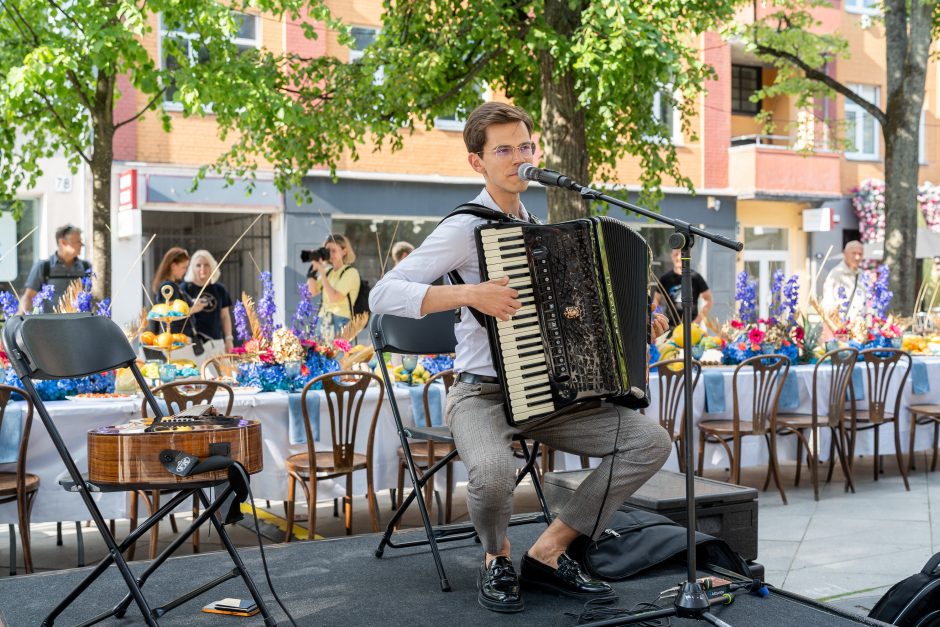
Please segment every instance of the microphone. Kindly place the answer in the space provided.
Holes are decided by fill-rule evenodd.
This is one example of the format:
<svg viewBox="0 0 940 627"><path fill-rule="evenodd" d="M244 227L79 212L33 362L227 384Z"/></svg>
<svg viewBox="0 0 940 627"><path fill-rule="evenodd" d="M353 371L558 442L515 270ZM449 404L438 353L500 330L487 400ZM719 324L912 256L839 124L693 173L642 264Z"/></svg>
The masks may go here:
<svg viewBox="0 0 940 627"><path fill-rule="evenodd" d="M519 166L518 171L518 175L520 179L539 182L543 185L558 187L574 190L578 190L582 187L568 177L552 170L538 168L532 164L524 163Z"/></svg>

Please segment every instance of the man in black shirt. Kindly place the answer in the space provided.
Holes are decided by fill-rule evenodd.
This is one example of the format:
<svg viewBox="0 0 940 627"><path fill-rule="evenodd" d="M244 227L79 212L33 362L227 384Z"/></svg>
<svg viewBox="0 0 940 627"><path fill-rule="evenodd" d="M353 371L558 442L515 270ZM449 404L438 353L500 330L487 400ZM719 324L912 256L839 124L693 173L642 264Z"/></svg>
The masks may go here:
<svg viewBox="0 0 940 627"><path fill-rule="evenodd" d="M669 318L672 326L678 325L682 320L683 305L681 291L681 277L682 267L680 255L680 250L673 249L672 254L673 268L659 277L659 288L654 295L654 306L660 306L664 294L672 302L663 305L666 314ZM707 316L713 304L713 296L706 282L702 276L693 270L691 273L692 281L693 299L691 312L694 323L699 323ZM698 307L699 297L704 302L700 311Z"/></svg>

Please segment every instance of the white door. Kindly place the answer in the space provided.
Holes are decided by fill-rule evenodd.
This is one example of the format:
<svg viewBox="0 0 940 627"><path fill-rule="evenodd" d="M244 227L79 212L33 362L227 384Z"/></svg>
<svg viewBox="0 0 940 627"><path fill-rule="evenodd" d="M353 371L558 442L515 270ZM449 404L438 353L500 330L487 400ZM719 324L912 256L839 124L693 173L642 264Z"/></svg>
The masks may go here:
<svg viewBox="0 0 940 627"><path fill-rule="evenodd" d="M773 273L778 270L783 270L785 276L789 274L789 252L787 248L787 229L783 227L746 227L744 231L744 238L745 248L743 252L744 269L757 283L757 302L759 317L767 319L771 296L770 292L772 283Z"/></svg>

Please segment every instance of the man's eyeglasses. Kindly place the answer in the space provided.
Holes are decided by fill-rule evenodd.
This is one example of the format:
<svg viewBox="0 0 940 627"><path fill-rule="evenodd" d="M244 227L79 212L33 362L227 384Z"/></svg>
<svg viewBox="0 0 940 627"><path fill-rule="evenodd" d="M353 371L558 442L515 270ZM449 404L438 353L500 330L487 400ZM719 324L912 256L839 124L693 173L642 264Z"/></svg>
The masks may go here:
<svg viewBox="0 0 940 627"><path fill-rule="evenodd" d="M478 153L481 157L484 152L491 152L497 159L504 160L512 159L515 151L518 151L522 158L527 159L534 157L537 147L535 143L531 142L524 142L516 147L508 145L500 145L488 151L481 151Z"/></svg>

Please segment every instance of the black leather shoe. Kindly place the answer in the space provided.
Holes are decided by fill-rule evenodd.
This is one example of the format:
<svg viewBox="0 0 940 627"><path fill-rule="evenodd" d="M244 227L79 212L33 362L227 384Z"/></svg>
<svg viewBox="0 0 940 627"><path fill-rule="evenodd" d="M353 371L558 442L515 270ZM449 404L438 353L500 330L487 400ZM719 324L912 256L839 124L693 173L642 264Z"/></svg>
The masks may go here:
<svg viewBox="0 0 940 627"><path fill-rule="evenodd" d="M558 559L558 568L554 569L532 558L527 554L522 558L521 571L521 579L523 587L530 589L536 589L566 596L586 601L598 599L614 601L618 597L607 583L591 578L582 571L579 564L565 554L560 555Z"/></svg>
<svg viewBox="0 0 940 627"><path fill-rule="evenodd" d="M480 568L478 602L485 608L496 612L511 613L523 611L524 607L521 597L519 579L509 557L497 556L490 563L489 568L484 563Z"/></svg>

